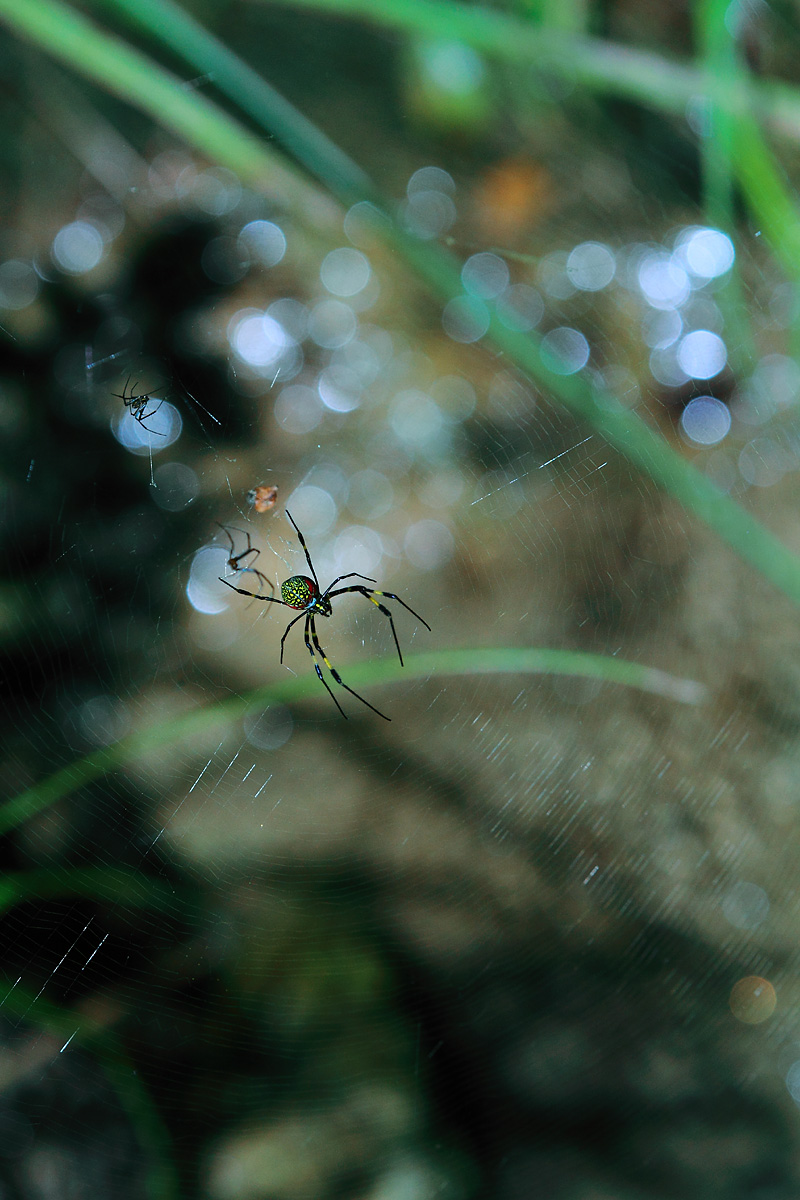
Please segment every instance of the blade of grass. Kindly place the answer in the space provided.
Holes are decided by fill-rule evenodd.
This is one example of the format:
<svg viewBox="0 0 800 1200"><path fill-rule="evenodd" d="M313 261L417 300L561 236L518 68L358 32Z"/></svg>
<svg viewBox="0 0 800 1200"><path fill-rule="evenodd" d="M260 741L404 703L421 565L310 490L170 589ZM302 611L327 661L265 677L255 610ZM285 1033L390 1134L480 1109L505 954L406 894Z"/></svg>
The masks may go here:
<svg viewBox="0 0 800 1200"><path fill-rule="evenodd" d="M707 93L707 78L704 69L647 51L595 37L574 35L543 28L504 12L479 5L447 0L250 0L266 5L302 10L369 23L385 29L421 36L440 37L463 42L491 58L521 65L534 65L537 70L562 77L576 84L684 118L689 103ZM800 91L784 83L753 81L748 93L735 84L722 82L716 101L730 114L743 113L755 107L781 136L800 142Z"/></svg>
<svg viewBox="0 0 800 1200"><path fill-rule="evenodd" d="M524 674L571 675L625 685L683 703L698 704L706 697L703 685L656 669L620 659L567 650L528 648L457 649L407 656L404 667L393 661L374 661L351 664L345 673L349 684L357 688L400 681L426 680L443 676L469 676L477 674ZM0 806L0 833L6 833L80 787L145 752L167 745L274 704L307 700L315 696L327 702L315 675L284 679L239 696L230 697L136 733L72 763Z"/></svg>
<svg viewBox="0 0 800 1200"><path fill-rule="evenodd" d="M703 115L708 124L698 135L706 224L726 232L734 242L736 227L734 204L735 194L734 148L737 120L713 99L720 83L738 71L734 43L724 21L729 0L699 0L693 9L696 34L711 85L706 100L706 111ZM743 378L752 371L758 354L747 314L737 257L715 294L715 300L722 311L733 370L738 378Z"/></svg>
<svg viewBox="0 0 800 1200"><path fill-rule="evenodd" d="M138 907L153 907L164 913L181 900L185 893L179 893L171 886L153 879L141 873L118 868L88 867L54 870L37 869L4 873L0 881L0 915L22 901L65 896L80 896Z"/></svg>
<svg viewBox="0 0 800 1200"><path fill-rule="evenodd" d="M3 1013L47 1031L60 1045L52 1045L52 1057L73 1047L84 1046L98 1058L134 1128L148 1159L146 1181L148 1194L152 1200L177 1200L179 1193L177 1175L173 1163L170 1138L161 1118L133 1064L123 1050L118 1038L102 1024L82 1012L64 1009L41 994L37 995L21 986L18 981L0 1001Z"/></svg>
<svg viewBox="0 0 800 1200"><path fill-rule="evenodd" d="M137 108L212 159L223 163L265 194L283 193L297 200L314 198L305 181L281 158L264 145L263 139L252 134L203 96L185 89L182 82L119 38L98 29L86 17L62 3L45 0L0 0L0 20L65 64Z"/></svg>

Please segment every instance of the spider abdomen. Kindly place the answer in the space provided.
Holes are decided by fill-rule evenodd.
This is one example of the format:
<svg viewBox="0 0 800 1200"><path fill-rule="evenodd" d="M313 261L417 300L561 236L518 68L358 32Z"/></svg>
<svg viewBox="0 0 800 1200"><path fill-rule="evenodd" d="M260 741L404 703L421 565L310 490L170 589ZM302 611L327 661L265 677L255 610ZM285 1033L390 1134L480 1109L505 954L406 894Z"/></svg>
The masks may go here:
<svg viewBox="0 0 800 1200"><path fill-rule="evenodd" d="M318 593L314 581L307 577L299 575L285 580L281 585L281 595L285 604L295 609L304 609L313 603Z"/></svg>

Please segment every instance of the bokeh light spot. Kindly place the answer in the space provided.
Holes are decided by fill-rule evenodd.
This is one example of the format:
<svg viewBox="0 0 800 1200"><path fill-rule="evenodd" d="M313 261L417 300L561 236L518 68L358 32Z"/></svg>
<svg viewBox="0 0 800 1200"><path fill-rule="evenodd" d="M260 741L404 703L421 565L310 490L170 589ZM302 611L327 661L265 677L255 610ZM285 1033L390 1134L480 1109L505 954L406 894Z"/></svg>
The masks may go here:
<svg viewBox="0 0 800 1200"><path fill-rule="evenodd" d="M383 554L383 547L380 535L369 527L353 525L342 531L336 539L334 547L335 569L337 574L350 571L356 571L374 578L379 570Z"/></svg>
<svg viewBox="0 0 800 1200"><path fill-rule="evenodd" d="M774 987L767 979L757 976L747 976L737 981L731 990L729 1002L732 1013L737 1020L749 1024L758 1024L768 1019L776 1009L777 999Z"/></svg>
<svg viewBox="0 0 800 1200"><path fill-rule="evenodd" d="M410 197L415 194L423 192L436 191L453 196L456 190L456 185L452 176L445 170L436 166L425 166L415 171L411 176L407 185L407 195Z"/></svg>
<svg viewBox="0 0 800 1200"><path fill-rule="evenodd" d="M336 502L330 492L314 484L305 484L296 489L286 501L286 506L306 537L318 536L327 532L335 522L338 510ZM307 569L303 566L303 573L307 573Z"/></svg>
<svg viewBox="0 0 800 1200"><path fill-rule="evenodd" d="M184 463L172 462L163 464L154 471L154 478L151 487L151 494L156 504L165 511L176 512L184 510L200 493L200 481L195 471Z"/></svg>
<svg viewBox="0 0 800 1200"><path fill-rule="evenodd" d="M768 917L770 906L768 897L763 888L749 881L738 881L727 892L722 903L723 914L730 924L739 929L750 930L757 928Z"/></svg>
<svg viewBox="0 0 800 1200"><path fill-rule="evenodd" d="M356 517L362 520L374 520L384 515L391 510L394 497L394 490L390 481L383 473L368 468L354 474L350 480L347 504L349 511Z"/></svg>
<svg viewBox="0 0 800 1200"><path fill-rule="evenodd" d="M272 267L278 264L283 258L286 252L287 245L286 238L281 228L272 222L264 220L254 220L245 225L240 232L239 237L249 255L263 266Z"/></svg>
<svg viewBox="0 0 800 1200"><path fill-rule="evenodd" d="M197 551L193 558L186 590L187 599L196 611L209 615L214 615L225 611L229 606L229 597L235 595L219 579L225 572L229 551L221 547L206 546Z"/></svg>
<svg viewBox="0 0 800 1200"><path fill-rule="evenodd" d="M425 519L411 525L406 531L404 542L404 553L411 564L421 570L426 571L438 569L451 559L455 550L454 538L448 527L438 520Z"/></svg>
<svg viewBox="0 0 800 1200"><path fill-rule="evenodd" d="M680 425L682 431L690 442L700 445L715 445L724 439L731 427L731 416L727 406L717 399L709 396L703 396L691 400L682 413Z"/></svg>
<svg viewBox="0 0 800 1200"><path fill-rule="evenodd" d="M39 279L31 264L19 260L9 260L0 265L0 307L11 310L20 310L31 304L36 298L39 288Z"/></svg>
<svg viewBox="0 0 800 1200"><path fill-rule="evenodd" d="M310 313L308 325L310 338L321 348L335 349L348 343L355 335L358 323L355 313L348 305L339 300L324 300L317 303Z"/></svg>
<svg viewBox="0 0 800 1200"><path fill-rule="evenodd" d="M446 334L454 341L466 344L476 342L485 335L489 328L490 322L489 312L483 301L474 297L460 296L450 300L444 308L442 316L442 325Z"/></svg>
<svg viewBox="0 0 800 1200"><path fill-rule="evenodd" d="M403 208L403 218L407 229L421 239L430 240L447 231L456 220L457 210L451 197L441 191L431 190L413 192Z"/></svg>
<svg viewBox="0 0 800 1200"><path fill-rule="evenodd" d="M132 453L143 456L156 454L175 442L180 436L182 429L182 419L178 410L168 401L161 402L157 395L152 396L150 408L155 407L155 411L149 411L144 422L134 418L127 409L112 422L112 429L117 441Z"/></svg>
<svg viewBox="0 0 800 1200"><path fill-rule="evenodd" d="M720 336L708 330L696 330L682 337L677 349L677 363L690 379L708 379L720 373L725 367L727 360L727 350L724 342Z"/></svg>
<svg viewBox="0 0 800 1200"><path fill-rule="evenodd" d="M483 252L472 255L462 266L461 279L464 288L470 295L483 299L492 299L497 297L507 289L510 279L508 266L503 259L492 253Z"/></svg>
<svg viewBox="0 0 800 1200"><path fill-rule="evenodd" d="M785 446L779 444L775 439L765 436L760 436L753 439L743 447L739 455L738 464L741 476L751 485L764 488L773 486L779 482L787 472L796 466L796 459Z"/></svg>
<svg viewBox="0 0 800 1200"><path fill-rule="evenodd" d="M725 233L713 228L699 228L686 233L679 239L677 252L691 274L705 281L716 278L730 270L735 260L735 249L732 241Z"/></svg>
<svg viewBox="0 0 800 1200"><path fill-rule="evenodd" d="M496 310L498 319L508 329L519 332L527 332L536 327L544 314L544 303L540 294L535 288L525 284L513 284L497 299Z"/></svg>
<svg viewBox="0 0 800 1200"><path fill-rule="evenodd" d="M582 369L588 362L590 354L589 342L580 331L570 327L559 327L546 334L542 341L540 350L542 359L548 368L558 375L571 375Z"/></svg>
<svg viewBox="0 0 800 1200"><path fill-rule="evenodd" d="M683 304L690 294L690 285L687 273L682 266L664 251L656 251L645 255L639 266L637 276L639 286L647 301L651 306L661 309L674 309Z"/></svg>
<svg viewBox="0 0 800 1200"><path fill-rule="evenodd" d="M90 271L99 264L104 252L104 242L101 234L93 224L85 221L76 221L65 226L57 233L53 241L51 251L54 262L62 271L72 274L80 274Z"/></svg>
<svg viewBox="0 0 800 1200"><path fill-rule="evenodd" d="M576 246L568 256L566 267L567 275L576 288L587 291L599 291L606 287L613 280L616 270L616 260L609 247L601 243L590 241Z"/></svg>
<svg viewBox="0 0 800 1200"><path fill-rule="evenodd" d="M320 270L320 278L326 289L333 294L340 297L348 297L356 295L364 289L370 280L371 272L369 261L362 252L351 247L341 247L328 253L322 263Z"/></svg>
<svg viewBox="0 0 800 1200"><path fill-rule="evenodd" d="M261 750L276 750L287 742L292 734L294 726L293 719L288 708L278 703L258 713L249 713L244 716L243 725L246 739L252 745Z"/></svg>
<svg viewBox="0 0 800 1200"><path fill-rule="evenodd" d="M321 372L318 383L318 393L325 407L332 411L346 413L358 408L361 402L361 384L358 375L346 366L330 366Z"/></svg>
<svg viewBox="0 0 800 1200"><path fill-rule="evenodd" d="M468 96L483 82L485 71L481 58L473 48L461 42L455 41L433 41L422 44L421 59L424 70L437 87L453 96Z"/></svg>
<svg viewBox="0 0 800 1200"><path fill-rule="evenodd" d="M444 428L444 418L440 408L427 394L411 389L397 394L391 406L390 424L396 436L409 447L423 451L438 448L440 437Z"/></svg>
<svg viewBox="0 0 800 1200"><path fill-rule="evenodd" d="M282 389L275 401L273 415L278 425L288 433L298 435L308 433L319 425L323 417L324 411L318 392L304 384L293 384Z"/></svg>

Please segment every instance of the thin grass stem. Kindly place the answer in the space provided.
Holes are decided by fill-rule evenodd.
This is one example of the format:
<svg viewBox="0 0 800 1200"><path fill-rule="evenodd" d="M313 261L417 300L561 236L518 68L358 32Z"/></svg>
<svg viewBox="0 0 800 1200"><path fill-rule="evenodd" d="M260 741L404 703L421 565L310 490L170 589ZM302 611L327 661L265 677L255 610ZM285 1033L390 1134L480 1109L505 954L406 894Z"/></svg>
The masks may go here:
<svg viewBox="0 0 800 1200"><path fill-rule="evenodd" d="M620 659L567 650L523 647L456 649L406 656L404 668L392 659L354 663L341 672L354 688L398 682L428 681L446 677L482 674L561 675L584 677L631 687L680 703L698 704L707 696L703 684L679 678L657 669ZM232 696L138 732L75 761L0 806L0 833L8 832L82 786L156 748L240 719L244 714L266 708L271 704L306 701L314 697L325 700L315 675L311 674L283 679L239 696Z"/></svg>

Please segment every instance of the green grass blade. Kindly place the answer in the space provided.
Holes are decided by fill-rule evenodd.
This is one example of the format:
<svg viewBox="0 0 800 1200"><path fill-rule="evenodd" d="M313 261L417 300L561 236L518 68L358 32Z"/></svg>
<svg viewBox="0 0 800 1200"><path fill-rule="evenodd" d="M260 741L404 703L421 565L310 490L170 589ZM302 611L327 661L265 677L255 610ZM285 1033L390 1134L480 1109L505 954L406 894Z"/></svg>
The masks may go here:
<svg viewBox="0 0 800 1200"><path fill-rule="evenodd" d="M259 0L263 4L360 21L415 36L440 37L460 41L491 58L518 65L534 65L538 71L554 74L572 83L685 119L688 104L706 93L708 82L705 69L631 46L598 38L558 32L483 5L445 0ZM722 81L716 100L729 114L742 114L756 109L780 136L800 142L800 91L782 82L753 81L745 91L735 82Z"/></svg>
<svg viewBox="0 0 800 1200"><path fill-rule="evenodd" d="M101 1063L127 1115L148 1158L147 1189L150 1200L177 1200L179 1193L177 1174L174 1168L170 1138L159 1113L117 1037L107 1028L79 1010L68 1010L54 1003L41 993L35 994L17 982L0 999L5 1014L45 1030L51 1035L55 1045L42 1047L52 1057L80 1046L86 1047Z"/></svg>
<svg viewBox="0 0 800 1200"><path fill-rule="evenodd" d="M706 693L702 684L673 676L658 669L619 659L574 651L523 647L456 649L407 656L404 668L397 662L382 660L350 664L345 673L349 685L358 688L395 682L429 680L444 676L472 676L478 674L534 674L579 676L628 686L683 703L701 703ZM0 834L9 831L75 790L143 753L236 720L248 712L258 711L272 704L297 702L315 697L329 703L314 673L287 678L239 696L230 697L131 735L68 765L0 806Z"/></svg>
<svg viewBox="0 0 800 1200"><path fill-rule="evenodd" d="M94 900L134 907L153 908L165 913L186 898L183 892L179 893L170 885L151 878L138 872L112 867L81 867L83 868L37 869L4 873L0 879L0 915L21 902L68 896L82 896Z"/></svg>
<svg viewBox="0 0 800 1200"><path fill-rule="evenodd" d="M245 180L269 194L277 189L295 196L308 195L308 185L279 155L204 97L184 88L182 81L115 36L102 31L81 14L57 0L0 0L0 21L66 65L132 105L215 161L223 163Z"/></svg>
<svg viewBox="0 0 800 1200"><path fill-rule="evenodd" d="M706 68L709 84L705 110L701 117L709 125L698 137L703 189L703 198L707 224L726 233L735 241L736 228L735 211L736 182L735 155L737 120L713 99L719 85L738 70L735 45L725 21L729 0L699 0L694 11L696 35ZM748 319L740 272L739 257L715 292L715 299L722 313L729 346L731 365L738 378L744 378L752 371L757 359L756 343Z"/></svg>

